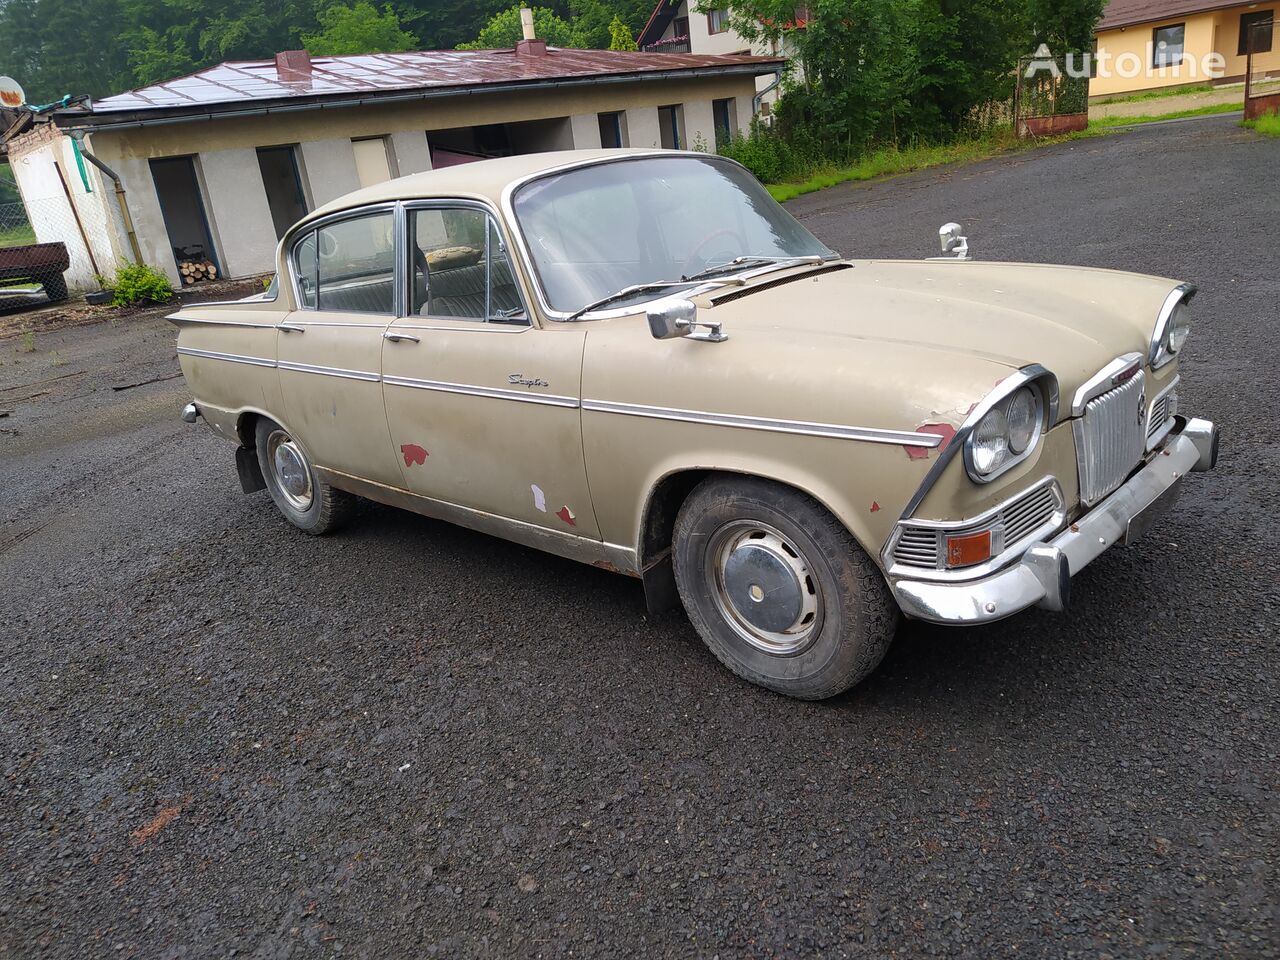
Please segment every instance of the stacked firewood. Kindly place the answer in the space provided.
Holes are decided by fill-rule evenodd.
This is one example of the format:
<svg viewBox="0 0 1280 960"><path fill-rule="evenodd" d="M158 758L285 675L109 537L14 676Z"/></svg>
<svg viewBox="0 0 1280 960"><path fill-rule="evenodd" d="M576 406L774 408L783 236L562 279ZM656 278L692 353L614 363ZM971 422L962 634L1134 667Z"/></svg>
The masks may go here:
<svg viewBox="0 0 1280 960"><path fill-rule="evenodd" d="M217 267L208 259L201 260L187 260L179 263L179 271L184 285L191 285L197 282L210 281L216 279L218 274Z"/></svg>

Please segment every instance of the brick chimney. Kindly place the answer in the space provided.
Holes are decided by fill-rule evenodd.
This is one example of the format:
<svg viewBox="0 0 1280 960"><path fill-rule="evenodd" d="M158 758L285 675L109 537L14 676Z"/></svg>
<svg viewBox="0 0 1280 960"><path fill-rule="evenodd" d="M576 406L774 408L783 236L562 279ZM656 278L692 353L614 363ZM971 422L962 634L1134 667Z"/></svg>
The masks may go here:
<svg viewBox="0 0 1280 960"><path fill-rule="evenodd" d="M280 52L275 54L275 62L279 81L310 81L312 77L312 66L309 53L305 49Z"/></svg>
<svg viewBox="0 0 1280 960"><path fill-rule="evenodd" d="M523 39L516 44L516 54L520 56L545 56L547 52L546 41L536 38L532 9L523 6L520 11Z"/></svg>

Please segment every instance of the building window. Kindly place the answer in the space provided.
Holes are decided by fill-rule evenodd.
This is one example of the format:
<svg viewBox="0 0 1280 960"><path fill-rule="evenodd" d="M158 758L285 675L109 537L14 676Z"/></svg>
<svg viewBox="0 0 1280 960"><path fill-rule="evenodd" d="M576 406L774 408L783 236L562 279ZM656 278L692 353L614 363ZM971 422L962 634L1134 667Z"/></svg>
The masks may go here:
<svg viewBox="0 0 1280 960"><path fill-rule="evenodd" d="M713 35L725 32L729 29L729 13L728 9L721 8L712 10L707 13L708 32Z"/></svg>
<svg viewBox="0 0 1280 960"><path fill-rule="evenodd" d="M672 38L688 38L689 34L689 18L686 16L676 18L673 22L674 26Z"/></svg>
<svg viewBox="0 0 1280 960"><path fill-rule="evenodd" d="M732 139L736 131L736 124L735 120L736 106L733 98L713 100L712 104L715 139L717 149L727 145Z"/></svg>
<svg viewBox="0 0 1280 960"><path fill-rule="evenodd" d="M658 113L660 132L660 144L663 149L682 150L682 131L683 121L681 105L658 106Z"/></svg>
<svg viewBox="0 0 1280 960"><path fill-rule="evenodd" d="M620 112L598 113L598 121L601 144L602 148L621 148L627 146L627 140L624 130L624 115Z"/></svg>
<svg viewBox="0 0 1280 960"><path fill-rule="evenodd" d="M367 187L388 181L393 178L387 140L384 136L364 139L354 139L352 143L358 180L361 187Z"/></svg>
<svg viewBox="0 0 1280 960"><path fill-rule="evenodd" d="M1157 68L1177 66L1183 62L1185 39L1185 23L1154 28L1153 33L1153 67Z"/></svg>
<svg viewBox="0 0 1280 960"><path fill-rule="evenodd" d="M1257 53L1267 53L1272 51L1274 20L1274 10L1268 10L1242 14L1238 54L1243 56L1249 52L1250 37L1252 37L1252 52Z"/></svg>
<svg viewBox="0 0 1280 960"><path fill-rule="evenodd" d="M289 228L308 213L296 157L296 146L280 146L257 149L257 155L261 174L277 238L282 238Z"/></svg>

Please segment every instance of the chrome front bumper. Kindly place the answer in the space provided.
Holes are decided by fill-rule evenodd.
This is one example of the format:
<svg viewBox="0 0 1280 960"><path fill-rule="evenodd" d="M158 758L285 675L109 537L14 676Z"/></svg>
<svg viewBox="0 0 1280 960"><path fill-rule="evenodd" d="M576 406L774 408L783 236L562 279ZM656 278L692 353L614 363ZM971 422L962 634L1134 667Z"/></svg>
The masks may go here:
<svg viewBox="0 0 1280 960"><path fill-rule="evenodd" d="M1158 455L1113 494L1050 541L1032 546L1020 559L999 572L977 581L944 583L902 579L890 583L902 611L910 617L941 624L966 625L993 622L1035 605L1058 611L1066 608L1071 578L1115 543L1134 542L1177 497L1186 472L1211 470L1217 461L1219 430L1211 421L1195 419L1179 423Z"/></svg>

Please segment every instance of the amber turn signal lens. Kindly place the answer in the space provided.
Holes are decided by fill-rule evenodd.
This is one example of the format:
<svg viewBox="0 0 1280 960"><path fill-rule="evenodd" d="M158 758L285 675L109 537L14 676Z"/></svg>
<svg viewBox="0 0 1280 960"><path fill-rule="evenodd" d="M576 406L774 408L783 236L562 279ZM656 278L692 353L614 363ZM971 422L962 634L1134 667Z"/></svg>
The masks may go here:
<svg viewBox="0 0 1280 960"><path fill-rule="evenodd" d="M952 568L965 567L983 563L991 558L991 533L989 530L976 533L946 537L946 548L947 567Z"/></svg>

